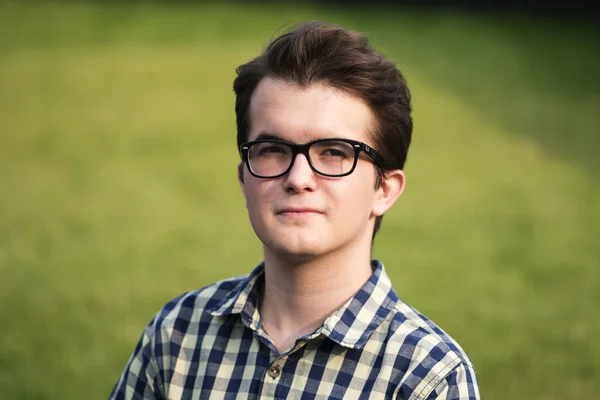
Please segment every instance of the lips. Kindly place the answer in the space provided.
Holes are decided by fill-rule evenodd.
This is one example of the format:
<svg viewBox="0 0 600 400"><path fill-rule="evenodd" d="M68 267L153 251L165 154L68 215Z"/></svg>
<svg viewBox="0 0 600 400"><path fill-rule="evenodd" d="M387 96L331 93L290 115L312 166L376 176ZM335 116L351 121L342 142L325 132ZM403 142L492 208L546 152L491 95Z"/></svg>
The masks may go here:
<svg viewBox="0 0 600 400"><path fill-rule="evenodd" d="M319 210L314 208L304 207L287 207L289 208L284 208L278 211L277 214L281 215L292 216L300 216L318 214L322 214L322 211Z"/></svg>

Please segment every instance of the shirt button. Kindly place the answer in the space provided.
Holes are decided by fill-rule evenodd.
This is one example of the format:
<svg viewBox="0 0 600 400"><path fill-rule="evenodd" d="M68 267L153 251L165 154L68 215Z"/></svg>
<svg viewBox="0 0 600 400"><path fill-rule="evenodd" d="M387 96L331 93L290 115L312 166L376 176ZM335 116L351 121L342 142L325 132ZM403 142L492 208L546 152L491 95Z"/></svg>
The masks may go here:
<svg viewBox="0 0 600 400"><path fill-rule="evenodd" d="M268 374L274 379L278 377L279 376L281 372L281 368L277 365L272 365L268 370Z"/></svg>

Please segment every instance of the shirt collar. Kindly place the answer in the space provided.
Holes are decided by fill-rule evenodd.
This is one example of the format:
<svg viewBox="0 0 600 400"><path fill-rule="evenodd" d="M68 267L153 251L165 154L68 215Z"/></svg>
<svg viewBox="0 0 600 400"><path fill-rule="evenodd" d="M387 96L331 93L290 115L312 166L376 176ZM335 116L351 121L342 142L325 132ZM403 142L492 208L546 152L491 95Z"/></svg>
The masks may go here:
<svg viewBox="0 0 600 400"><path fill-rule="evenodd" d="M320 329L306 338L311 338L319 334L323 334L342 346L353 348L359 348L363 346L372 334L381 324L397 304L398 298L382 263L378 260L371 261L373 273L369 279L349 301L325 320ZM264 278L264 263L260 263L251 273L240 280L239 284L214 306L206 309L211 315L216 316L232 314L240 314L244 324L255 331L260 325L260 316L258 311L259 295Z"/></svg>
<svg viewBox="0 0 600 400"><path fill-rule="evenodd" d="M256 267L251 273L241 278L238 284L217 303L213 307L208 307L204 310L214 316L221 316L233 314L240 314L245 325L254 330L257 329L260 323L260 318L258 310L259 301L261 289L264 281L264 262Z"/></svg>

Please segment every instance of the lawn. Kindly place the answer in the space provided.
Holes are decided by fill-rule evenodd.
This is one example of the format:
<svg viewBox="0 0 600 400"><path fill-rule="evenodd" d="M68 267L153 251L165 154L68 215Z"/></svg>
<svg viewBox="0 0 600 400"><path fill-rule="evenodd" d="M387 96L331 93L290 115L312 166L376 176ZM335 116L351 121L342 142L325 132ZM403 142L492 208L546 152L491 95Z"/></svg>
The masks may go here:
<svg viewBox="0 0 600 400"><path fill-rule="evenodd" d="M232 84L236 66L251 58L281 25L308 19L325 19L368 32L374 43L405 72L414 98L415 134L407 165L408 186L404 195L386 216L375 244L374 256L383 260L401 297L437 322L461 343L475 362L484 399L592 399L600 392L600 173L600 79L599 30L582 23L540 21L520 16L499 17L400 10L365 10L260 6L123 6L111 5L0 5L0 318L0 386L5 399L103 399L109 394L143 328L162 304L181 293L229 276L245 273L261 260L260 244L252 232L235 177L237 160Z"/></svg>

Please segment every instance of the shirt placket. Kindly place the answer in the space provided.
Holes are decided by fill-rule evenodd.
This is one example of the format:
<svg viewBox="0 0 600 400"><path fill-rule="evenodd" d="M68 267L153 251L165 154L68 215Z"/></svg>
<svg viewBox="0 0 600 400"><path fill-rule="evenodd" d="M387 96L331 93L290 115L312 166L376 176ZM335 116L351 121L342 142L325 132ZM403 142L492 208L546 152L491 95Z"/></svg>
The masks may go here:
<svg viewBox="0 0 600 400"><path fill-rule="evenodd" d="M283 367L286 361L287 357L283 357L273 361L267 369L263 377L263 382L262 389L260 395L260 399L274 399L276 395L277 388L281 379L283 372Z"/></svg>
<svg viewBox="0 0 600 400"><path fill-rule="evenodd" d="M264 373L261 391L259 398L261 399L272 399L279 398L277 395L277 389L278 389L284 374L284 367L287 361L292 362L289 357L302 348L308 342L305 340L298 340L295 346L287 352L274 359Z"/></svg>

